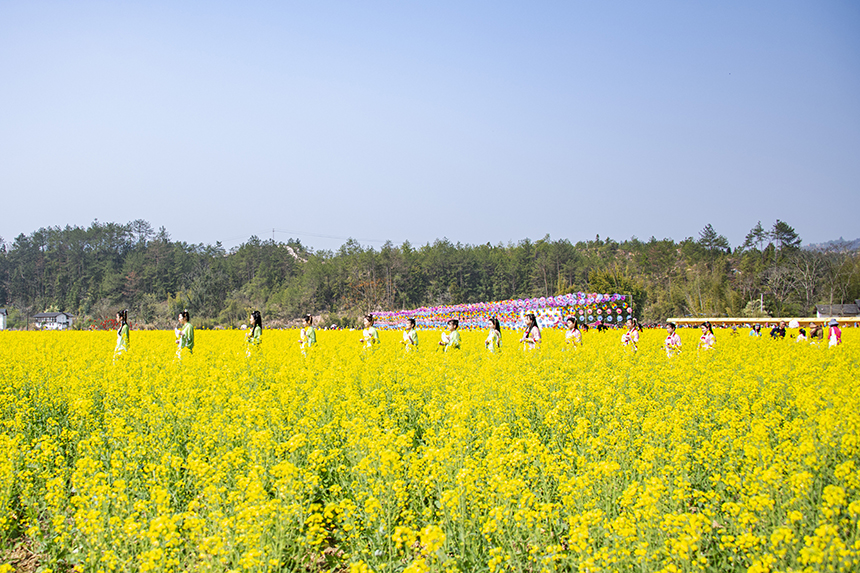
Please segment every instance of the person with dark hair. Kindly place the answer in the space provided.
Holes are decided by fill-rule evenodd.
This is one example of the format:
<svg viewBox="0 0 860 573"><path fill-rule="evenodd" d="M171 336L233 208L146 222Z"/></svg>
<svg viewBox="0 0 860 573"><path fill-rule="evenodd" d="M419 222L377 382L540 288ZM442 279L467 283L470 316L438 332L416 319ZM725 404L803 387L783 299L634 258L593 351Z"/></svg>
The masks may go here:
<svg viewBox="0 0 860 573"><path fill-rule="evenodd" d="M403 333L403 338L401 342L404 346L407 353L413 350L417 350L418 344L418 339L416 327L416 322L414 318L410 317L407 321L406 329Z"/></svg>
<svg viewBox="0 0 860 573"><path fill-rule="evenodd" d="M311 315L304 315L302 322L302 327L300 330L300 337L299 342L301 345L302 352L304 353L316 344L316 334L315 329L312 325L313 319Z"/></svg>
<svg viewBox="0 0 860 573"><path fill-rule="evenodd" d="M815 323L810 323L809 339L811 344L815 344L818 345L823 339L823 327Z"/></svg>
<svg viewBox="0 0 860 573"><path fill-rule="evenodd" d="M698 348L707 349L705 350L712 349L715 343L715 337L713 332L711 323L708 320L701 325L702 335L700 338L698 345Z"/></svg>
<svg viewBox="0 0 860 573"><path fill-rule="evenodd" d="M808 340L807 339L807 334L805 329L800 327L798 335L796 339L796 342L800 342Z"/></svg>
<svg viewBox="0 0 860 573"><path fill-rule="evenodd" d="M446 340L439 341L439 345L444 347L444 351L447 352L450 348L460 349L461 339L459 331L458 332L459 323L458 319L451 318L447 323L449 332Z"/></svg>
<svg viewBox="0 0 860 573"><path fill-rule="evenodd" d="M374 318L372 314L366 314L363 319L364 323L364 328L362 332L363 335L360 341L364 344L365 348L371 348L375 345L379 344L380 342L379 336L377 330L374 326Z"/></svg>
<svg viewBox="0 0 860 573"><path fill-rule="evenodd" d="M780 321L778 325L774 325L770 332L770 336L775 339L780 338L784 339L786 334L786 325L785 321Z"/></svg>
<svg viewBox="0 0 860 573"><path fill-rule="evenodd" d="M251 348L259 347L261 343L262 329L262 320L260 311L256 310L250 314L251 324L245 339L247 345L246 350L246 354L250 356Z"/></svg>
<svg viewBox="0 0 860 573"><path fill-rule="evenodd" d="M681 353L681 340L676 331L676 325L671 322L666 323L667 337L664 343L664 347L668 356L671 357Z"/></svg>
<svg viewBox="0 0 860 573"><path fill-rule="evenodd" d="M491 328L487 338L485 341L485 347L492 353L501 348L501 326L497 317L490 318Z"/></svg>
<svg viewBox="0 0 860 573"><path fill-rule="evenodd" d="M127 320L127 309L116 312L116 320L118 324L117 338L114 356L115 357L129 350L130 344L129 328Z"/></svg>
<svg viewBox="0 0 860 573"><path fill-rule="evenodd" d="M193 354L194 342L194 330L190 320L190 315L187 309L180 312L178 317L179 323L179 327L175 330L177 349L177 357L182 358L182 349L187 349L189 354Z"/></svg>
<svg viewBox="0 0 860 573"><path fill-rule="evenodd" d="M757 323L755 324L754 324L749 334L750 337L761 337L761 325Z"/></svg>
<svg viewBox="0 0 860 573"><path fill-rule="evenodd" d="M582 334L579 327L578 322L575 316L569 316L566 320L568 327L565 333L565 338L567 346L572 349L578 348L582 343Z"/></svg>
<svg viewBox="0 0 860 573"><path fill-rule="evenodd" d="M538 348L541 341L541 333L535 316L532 312L526 315L526 327L525 332L520 342L524 344L524 349L533 349Z"/></svg>
<svg viewBox="0 0 860 573"><path fill-rule="evenodd" d="M829 328L828 339L828 346L831 347L840 345L842 342L841 338L842 334L839 324L838 320L836 318L832 318L828 324Z"/></svg>
<svg viewBox="0 0 860 573"><path fill-rule="evenodd" d="M634 352L638 350L639 335L640 329L637 319L631 318L626 321L627 331L623 334L621 339L622 345L626 347L631 346Z"/></svg>

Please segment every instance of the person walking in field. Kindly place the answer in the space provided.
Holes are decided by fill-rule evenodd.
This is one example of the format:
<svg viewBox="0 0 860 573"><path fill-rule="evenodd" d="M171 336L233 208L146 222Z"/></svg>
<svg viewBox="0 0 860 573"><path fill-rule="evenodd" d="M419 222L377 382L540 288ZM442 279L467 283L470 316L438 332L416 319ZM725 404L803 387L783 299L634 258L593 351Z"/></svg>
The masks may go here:
<svg viewBox="0 0 860 573"><path fill-rule="evenodd" d="M639 335L640 329L638 322L634 317L626 321L627 330L622 336L621 340L623 347L631 347L634 352L638 350Z"/></svg>
<svg viewBox="0 0 860 573"><path fill-rule="evenodd" d="M711 322L706 322L701 325L702 334L698 344L698 348L707 350L712 349L715 343L715 337L713 332Z"/></svg>
<svg viewBox="0 0 860 573"><path fill-rule="evenodd" d="M524 345L523 349L532 349L539 348L541 340L541 333L535 315L531 313L526 315L526 329L524 334L520 341Z"/></svg>
<svg viewBox="0 0 860 573"><path fill-rule="evenodd" d="M749 334L750 337L761 337L761 325L759 324L754 324Z"/></svg>
<svg viewBox="0 0 860 573"><path fill-rule="evenodd" d="M565 339L567 347L573 350L577 349L582 343L582 334L575 316L569 316L566 320L568 326L565 335Z"/></svg>
<svg viewBox="0 0 860 573"><path fill-rule="evenodd" d="M246 337L246 355L250 356L251 350L253 348L257 348L261 345L262 327L262 320L260 311L256 310L251 313L251 325Z"/></svg>
<svg viewBox="0 0 860 573"><path fill-rule="evenodd" d="M784 340L786 333L786 325L785 321L779 321L778 325L774 325L770 332L770 336L774 339L779 338Z"/></svg>
<svg viewBox="0 0 860 573"><path fill-rule="evenodd" d="M117 332L117 338L114 355L114 358L128 351L130 346L130 342L129 327L127 321L127 309L121 310L116 313L116 320L119 325Z"/></svg>
<svg viewBox="0 0 860 573"><path fill-rule="evenodd" d="M305 315L303 318L303 326L300 330L300 337L299 342L301 346L302 352L304 354L316 344L316 334L315 329L312 324L313 320L311 315Z"/></svg>
<svg viewBox="0 0 860 573"><path fill-rule="evenodd" d="M461 341L460 334L458 329L459 325L458 319L451 318L447 323L449 330L447 340L440 341L439 345L444 347L445 352L452 348L456 349L460 349Z"/></svg>
<svg viewBox="0 0 860 573"><path fill-rule="evenodd" d="M181 361L183 350L187 350L188 354L193 354L194 342L194 330L193 326L190 322L190 315L187 309L180 312L178 317L179 323L179 327L175 330L177 349L177 356Z"/></svg>
<svg viewBox="0 0 860 573"><path fill-rule="evenodd" d="M416 327L416 322L414 318L408 318L406 329L403 333L403 338L401 342L404 346L405 350L407 353L418 349L418 337Z"/></svg>
<svg viewBox="0 0 860 573"><path fill-rule="evenodd" d="M501 326L497 317L490 318L491 328L487 338L485 341L485 346L492 354L501 348Z"/></svg>
<svg viewBox="0 0 860 573"><path fill-rule="evenodd" d="M828 339L829 340L828 345L829 347L833 347L841 344L842 333L837 319L833 318L828 323L829 328Z"/></svg>
<svg viewBox="0 0 860 573"><path fill-rule="evenodd" d="M815 323L811 323L810 326L809 336L809 340L810 344L818 345L823 339L823 327Z"/></svg>
<svg viewBox="0 0 860 573"><path fill-rule="evenodd" d="M681 353L681 340L676 331L676 326L674 323L668 322L666 326L667 334L668 334L664 342L664 347L668 356L671 357Z"/></svg>
<svg viewBox="0 0 860 573"><path fill-rule="evenodd" d="M366 314L364 317L364 328L362 332L363 335L359 342L363 343L365 348L371 348L380 343L379 336L377 330L374 326L374 318L372 314Z"/></svg>

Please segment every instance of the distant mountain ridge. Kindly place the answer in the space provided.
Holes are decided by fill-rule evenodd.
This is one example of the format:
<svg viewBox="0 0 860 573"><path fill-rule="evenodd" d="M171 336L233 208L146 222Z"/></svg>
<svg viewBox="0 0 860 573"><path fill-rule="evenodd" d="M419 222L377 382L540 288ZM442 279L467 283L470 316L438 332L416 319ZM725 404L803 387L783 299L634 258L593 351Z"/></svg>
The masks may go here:
<svg viewBox="0 0 860 573"><path fill-rule="evenodd" d="M825 242L805 245L803 248L809 250L822 250L831 251L852 252L860 250L860 238L849 241L847 241L841 237L838 239Z"/></svg>

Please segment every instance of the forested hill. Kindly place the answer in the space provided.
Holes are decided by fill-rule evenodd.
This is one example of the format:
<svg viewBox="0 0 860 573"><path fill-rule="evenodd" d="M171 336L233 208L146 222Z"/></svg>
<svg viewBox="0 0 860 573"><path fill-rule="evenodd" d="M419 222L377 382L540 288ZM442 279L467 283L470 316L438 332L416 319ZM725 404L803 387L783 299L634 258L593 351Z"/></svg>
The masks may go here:
<svg viewBox="0 0 860 573"><path fill-rule="evenodd" d="M168 325L179 309L186 308L202 323L232 325L244 322L249 308L261 309L269 321L288 321L306 313L327 315L326 320L351 319L368 310L410 308L427 305L498 300L585 291L633 294L639 316L647 322L673 316L755 315L763 298L765 310L774 316L811 314L816 303L841 303L860 298L860 266L857 252L838 242L822 248L801 248L801 239L790 225L778 220L769 230L758 224L735 249L709 225L696 238L615 241L601 238L573 243L566 239L522 240L515 244L464 245L443 239L421 246L385 244L379 249L367 248L350 239L336 251L314 251L295 239L280 243L255 237L228 252L220 245L189 244L172 240L164 227L156 232L145 220L124 224L95 222L89 227L44 228L5 244L0 253L0 305L10 309L12 326L33 313L51 308L94 319L111 315L117 308L129 308L135 324Z"/></svg>

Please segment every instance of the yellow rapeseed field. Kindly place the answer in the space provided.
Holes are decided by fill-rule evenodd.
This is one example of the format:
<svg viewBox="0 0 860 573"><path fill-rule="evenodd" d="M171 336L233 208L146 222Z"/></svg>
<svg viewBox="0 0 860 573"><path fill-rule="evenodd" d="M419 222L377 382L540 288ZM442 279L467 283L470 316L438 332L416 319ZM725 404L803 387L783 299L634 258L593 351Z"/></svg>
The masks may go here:
<svg viewBox="0 0 860 573"><path fill-rule="evenodd" d="M440 352L438 332L421 331L419 351L404 353L399 332L382 332L379 347L363 351L358 332L318 332L318 345L302 356L296 331L264 331L262 345L247 356L241 331L197 331L195 353L177 362L172 332L131 332L131 351L113 362L115 332L0 333L0 555L8 556L0 571L13 570L12 548L24 544L38 556L43 571L561 571L860 571L860 366L860 332L846 328L843 345L834 349L718 331L715 350L696 352L699 330L682 330L683 353L670 359L661 348L664 331L644 331L638 354L621 349L619 332L585 334L583 348L565 352L563 332L545 331L542 350L527 353L516 348L517 333L504 332L502 352L492 355L483 348L484 332L463 332L461 351Z"/></svg>

